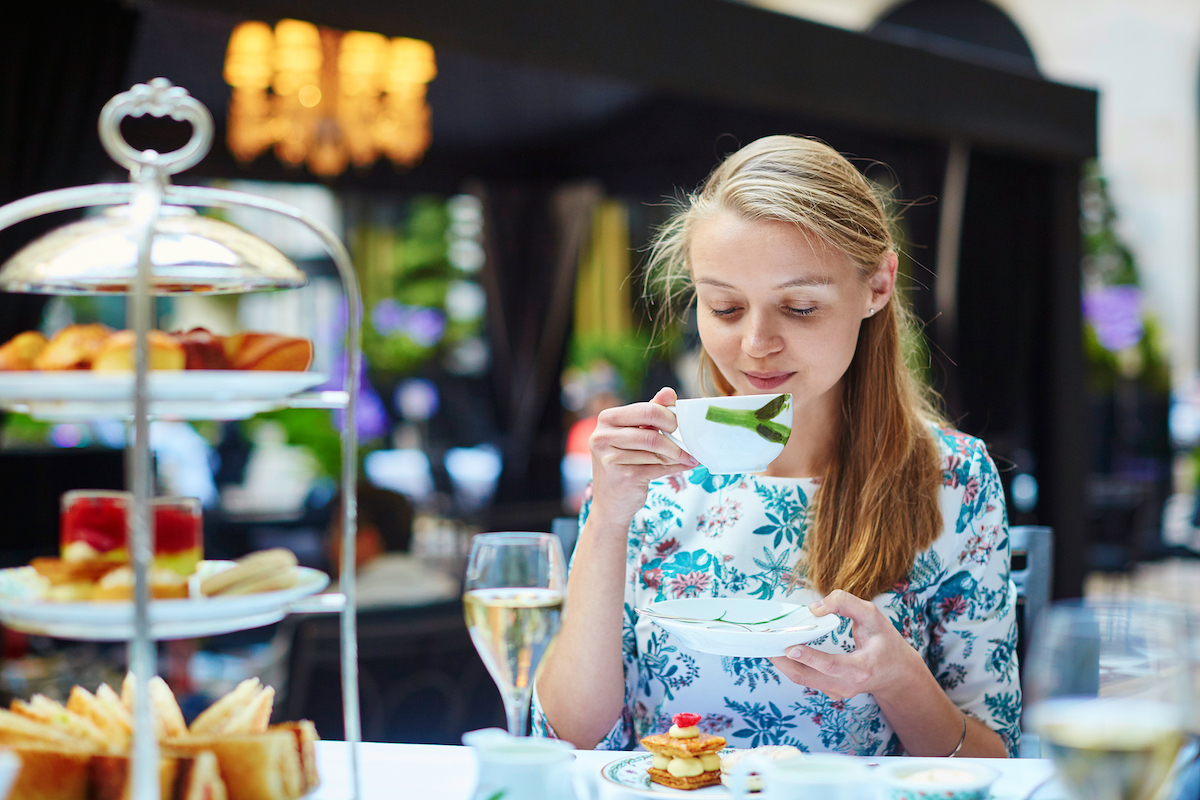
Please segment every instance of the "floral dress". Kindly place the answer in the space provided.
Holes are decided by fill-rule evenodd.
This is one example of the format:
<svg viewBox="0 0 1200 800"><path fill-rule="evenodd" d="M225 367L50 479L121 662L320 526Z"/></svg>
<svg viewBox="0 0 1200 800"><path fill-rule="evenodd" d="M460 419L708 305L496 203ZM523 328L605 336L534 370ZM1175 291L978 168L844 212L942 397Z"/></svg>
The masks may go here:
<svg viewBox="0 0 1200 800"><path fill-rule="evenodd" d="M701 713L701 730L723 736L737 748L786 743L811 752L830 751L862 756L903 755L901 743L870 693L838 701L788 680L767 659L722 657L693 651L632 609L655 601L689 597L745 597L807 603L819 597L812 589L790 588L789 580L803 544L816 480L746 475L713 475L701 467L651 483L646 506L634 518L629 533L623 633L625 701L623 714L596 749L631 749L642 736L667 730L675 712ZM963 711L998 732L1012 756L1018 748L1021 701L1016 652L1015 588L1011 580L1007 519L1000 478L982 442L959 432L936 428L944 475L940 499L944 530L931 546L918 554L908 576L873 601L924 659L947 695ZM831 653L855 649L848 619L811 645ZM533 718L534 734L554 736L535 696ZM590 507L586 501L580 518L585 520Z"/></svg>

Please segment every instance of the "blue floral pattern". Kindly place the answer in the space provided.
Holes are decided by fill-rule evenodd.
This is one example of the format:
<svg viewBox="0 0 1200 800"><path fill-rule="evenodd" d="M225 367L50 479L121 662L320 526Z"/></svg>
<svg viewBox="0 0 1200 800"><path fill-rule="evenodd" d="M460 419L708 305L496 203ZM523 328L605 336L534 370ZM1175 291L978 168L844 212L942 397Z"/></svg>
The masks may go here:
<svg viewBox="0 0 1200 800"><path fill-rule="evenodd" d="M642 736L667 730L674 712L701 713L701 729L725 736L734 747L789 743L806 751L832 751L866 756L903 754L902 745L871 694L836 700L784 678L767 660L724 658L689 650L661 628L635 614L632 608L666 598L739 596L809 603L817 593L789 581L801 555L810 505L818 481L749 475L716 476L702 467L652 483L648 501L630 525L623 639L626 702L624 714L597 749L630 749ZM907 577L873 600L912 646L922 653L932 673L957 707L997 731L1013 756L1019 746L1021 701L1016 655L1015 588L1010 580L1008 527L1000 478L982 442L959 432L939 427L936 432L943 462L941 501L944 529L932 546L918 555ZM854 647L849 620L812 645L830 652L851 652ZM535 697L534 733L553 735ZM585 521L590 507L586 502L581 517Z"/></svg>

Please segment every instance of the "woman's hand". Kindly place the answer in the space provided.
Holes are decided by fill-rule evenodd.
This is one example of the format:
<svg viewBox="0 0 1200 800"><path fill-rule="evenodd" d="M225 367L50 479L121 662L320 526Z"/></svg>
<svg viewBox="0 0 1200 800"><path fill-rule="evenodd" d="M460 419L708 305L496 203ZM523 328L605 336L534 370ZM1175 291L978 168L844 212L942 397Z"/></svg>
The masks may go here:
<svg viewBox="0 0 1200 800"><path fill-rule="evenodd" d="M871 693L878 699L892 697L913 685L914 679L922 673L929 675L928 669L920 655L901 635L887 617L872 603L840 590L835 590L822 600L809 606L816 616L836 613L851 620L855 651L847 654L830 654L802 645L791 647L786 656L769 659L792 682L824 692L836 701L863 693Z"/></svg>
<svg viewBox="0 0 1200 800"><path fill-rule="evenodd" d="M676 394L673 389L665 388L659 391L651 401L606 409L598 415L596 427L590 439L593 467L593 497L591 515L610 521L627 524L646 502L649 482L696 466L700 463L659 431L673 432L677 426L676 418L666 407L675 404Z"/></svg>

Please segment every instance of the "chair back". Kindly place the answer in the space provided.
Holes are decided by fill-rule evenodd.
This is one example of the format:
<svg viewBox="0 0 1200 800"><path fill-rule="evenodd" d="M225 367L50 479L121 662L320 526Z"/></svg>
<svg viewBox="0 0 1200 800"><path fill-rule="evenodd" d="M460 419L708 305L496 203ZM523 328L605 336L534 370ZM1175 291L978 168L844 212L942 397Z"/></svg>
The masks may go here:
<svg viewBox="0 0 1200 800"><path fill-rule="evenodd" d="M1045 526L1014 526L1009 528L1011 557L1011 577L1017 589L1018 659L1023 670L1028 637L1037 618L1050 602L1053 570L1053 529ZM1041 757L1040 738L1030 731L1023 731L1019 757Z"/></svg>
<svg viewBox="0 0 1200 800"><path fill-rule="evenodd" d="M1037 618L1050 602L1053 570L1053 529L1046 526L1023 525L1010 527L1011 577L1017 589L1018 617L1018 655L1023 659L1029 634Z"/></svg>
<svg viewBox="0 0 1200 800"><path fill-rule="evenodd" d="M363 741L457 744L465 731L506 725L502 700L475 649L466 628L460 599L421 607L363 610L358 615L359 690ZM343 712L340 690L340 619L339 615L292 615L282 624L291 626L288 674L281 700L276 705L278 719L311 719L323 739L344 739Z"/></svg>
<svg viewBox="0 0 1200 800"><path fill-rule="evenodd" d="M569 565L578 535L579 529L578 517L557 517L552 520L551 532L558 536L561 542L565 558Z"/></svg>

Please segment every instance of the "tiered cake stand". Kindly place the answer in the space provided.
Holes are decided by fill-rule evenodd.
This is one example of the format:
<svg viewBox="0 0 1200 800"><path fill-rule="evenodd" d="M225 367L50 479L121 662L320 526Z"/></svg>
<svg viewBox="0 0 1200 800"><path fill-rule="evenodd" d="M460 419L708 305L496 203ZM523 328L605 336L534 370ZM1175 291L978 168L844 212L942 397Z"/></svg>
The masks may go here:
<svg viewBox="0 0 1200 800"><path fill-rule="evenodd" d="M0 268L0 290L54 294L126 294L127 322L136 334L136 370L125 376L72 373L0 373L0 407L55 421L106 417L128 420L132 434L127 453L127 482L135 500L130 529L130 554L135 577L133 603L51 603L22 593L22 574L0 574L0 621L17 629L51 636L87 640L128 640L130 667L136 679L133 760L133 800L159 800L158 753L147 681L156 673L156 640L205 636L271 624L294 612L340 612L342 681L346 739L351 762L351 800L360 797L358 745L361 739L355 606L356 450L355 410L361 355L362 300L347 249L326 226L299 209L269 199L232 191L170 184L170 176L199 163L211 146L214 125L207 109L184 90L160 78L117 95L105 105L99 120L100 139L113 160L130 170L130 183L90 185L42 193L0 207L0 230L37 216L73 209L104 207L105 211L57 229L25 247ZM149 503L152 494L149 422L152 418L233 420L284 407L344 408L341 481L343 504L340 594L318 594L329 582L321 572L301 569L300 583L291 590L240 597L150 601L148 570L153 554ZM348 305L344 391L308 391L326 380L318 374L219 371L148 374L148 335L154 296L189 293L219 294L296 287L306 283L305 275L273 246L227 223L195 214L193 207L219 208L248 207L272 212L302 223L319 237L336 266ZM120 135L120 120L150 114L191 123L191 140L180 150L164 154L133 149Z"/></svg>

